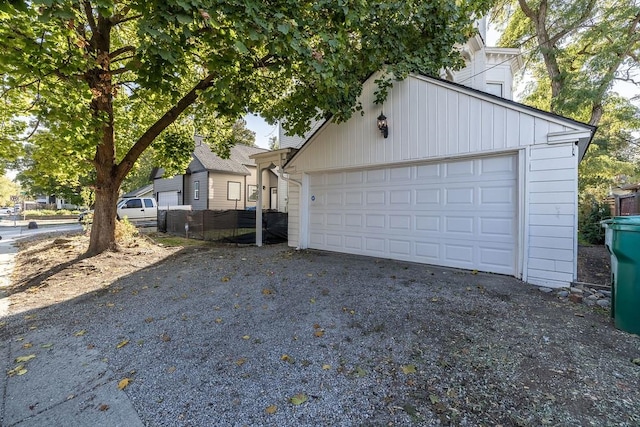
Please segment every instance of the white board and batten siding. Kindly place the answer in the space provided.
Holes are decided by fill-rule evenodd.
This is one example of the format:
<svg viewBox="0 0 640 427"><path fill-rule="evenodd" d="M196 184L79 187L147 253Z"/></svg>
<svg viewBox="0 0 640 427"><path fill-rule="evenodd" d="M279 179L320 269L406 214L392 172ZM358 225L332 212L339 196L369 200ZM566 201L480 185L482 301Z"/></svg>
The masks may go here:
<svg viewBox="0 0 640 427"><path fill-rule="evenodd" d="M532 283L563 287L576 278L577 186L578 151L573 142L550 144L548 135L587 129L576 123L442 81L420 76L410 76L403 81L395 83L383 107L374 105L375 76L365 83L361 99L365 115L356 114L343 124L326 123L302 147L286 167L286 172L302 183L302 188L289 186L289 242L291 246L329 248L328 236L342 234L341 247L333 250L510 274ZM420 208L417 204L420 185L430 185L427 179L418 176L419 172L431 168L445 172L433 183L433 197L439 197L441 204L428 214L440 222L422 242L414 236L418 228ZM482 236L493 213L482 205L483 195L508 196L510 206L496 218L511 218L511 232L505 245L495 247L493 260L484 242L500 242L500 237ZM386 199L377 218L374 206L360 205L360 222L347 223L347 203L353 196L366 202L372 190L365 179L350 190L346 180L350 173L386 176L378 197ZM406 236L411 248L406 254L394 254L392 225L400 220L395 216L408 210L413 212L404 219L412 227ZM491 191L492 183L475 174L492 164L512 164L511 176L501 178L502 189ZM464 240L472 242L466 245L466 258L453 261L447 254ZM388 117L389 137L383 138L376 126L376 118L381 111ZM459 181L446 174L460 165L471 165L471 174ZM316 208L311 197L321 197L341 199L340 205ZM396 184L410 191L408 198L393 200ZM389 178L401 170L410 171L406 184ZM431 260L416 248L428 244L437 256ZM467 217L455 225L457 217L467 210L476 210L478 214ZM366 228L377 221L381 228L376 233ZM506 253L510 253L508 261L495 261ZM345 241L347 235L356 237L349 243ZM330 189L332 180L339 184Z"/></svg>
<svg viewBox="0 0 640 427"><path fill-rule="evenodd" d="M440 81L411 76L404 81L395 83L383 107L373 105L375 85L372 78L367 81L363 90L362 103L365 108L365 115L356 114L348 121L342 124L328 123L306 143L288 168L306 172L390 164L467 155L487 154L514 151L529 145L547 143L547 134L551 132L562 132L570 129L559 120L552 122L536 116L525 109L519 110L513 108L513 103L499 102L475 92L469 93ZM376 126L376 118L382 110L387 118L390 130L388 138L383 138Z"/></svg>
<svg viewBox="0 0 640 427"><path fill-rule="evenodd" d="M527 282L553 286L561 286L573 281L577 265L577 190L578 186L577 165L578 161L577 148L572 143L553 146L534 146L530 148L528 174L528 233Z"/></svg>

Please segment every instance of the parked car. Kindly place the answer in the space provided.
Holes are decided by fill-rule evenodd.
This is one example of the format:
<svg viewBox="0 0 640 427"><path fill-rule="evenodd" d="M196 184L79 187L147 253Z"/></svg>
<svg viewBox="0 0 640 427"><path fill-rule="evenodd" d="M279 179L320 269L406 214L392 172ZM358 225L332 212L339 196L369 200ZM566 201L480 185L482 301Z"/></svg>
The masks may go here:
<svg viewBox="0 0 640 427"><path fill-rule="evenodd" d="M93 209L89 210L83 210L78 216L78 221L81 222L92 222L93 215L94 211Z"/></svg>
<svg viewBox="0 0 640 427"><path fill-rule="evenodd" d="M13 209L8 207L3 207L1 208L0 209L0 214L11 214L13 213Z"/></svg>
<svg viewBox="0 0 640 427"><path fill-rule="evenodd" d="M153 221L157 220L157 203L154 197L137 197L120 200L117 206L117 219L119 220L126 217L131 221Z"/></svg>

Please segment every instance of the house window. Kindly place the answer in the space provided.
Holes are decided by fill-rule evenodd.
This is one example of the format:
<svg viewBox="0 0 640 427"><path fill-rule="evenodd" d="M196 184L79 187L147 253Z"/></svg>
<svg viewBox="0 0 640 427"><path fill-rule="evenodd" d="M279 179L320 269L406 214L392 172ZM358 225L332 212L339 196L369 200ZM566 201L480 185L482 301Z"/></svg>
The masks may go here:
<svg viewBox="0 0 640 427"><path fill-rule="evenodd" d="M258 189L257 185L248 185L247 196L247 201L252 202L256 202L258 199Z"/></svg>
<svg viewBox="0 0 640 427"><path fill-rule="evenodd" d="M487 93L489 93L498 96L503 97L503 85L500 83L486 83Z"/></svg>
<svg viewBox="0 0 640 427"><path fill-rule="evenodd" d="M199 181L195 181L194 184L194 200L199 200Z"/></svg>
<svg viewBox="0 0 640 427"><path fill-rule="evenodd" d="M227 200L233 200L237 201L241 200L241 184L240 182L236 182L228 181L228 185Z"/></svg>

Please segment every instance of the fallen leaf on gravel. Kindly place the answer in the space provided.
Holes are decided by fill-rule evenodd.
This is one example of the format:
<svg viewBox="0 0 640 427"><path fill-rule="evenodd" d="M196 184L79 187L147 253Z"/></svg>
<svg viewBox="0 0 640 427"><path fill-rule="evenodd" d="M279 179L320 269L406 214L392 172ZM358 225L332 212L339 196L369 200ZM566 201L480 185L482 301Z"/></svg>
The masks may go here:
<svg viewBox="0 0 640 427"><path fill-rule="evenodd" d="M322 364L322 369L325 370L331 370L332 366L328 364L324 364L323 366Z"/></svg>
<svg viewBox="0 0 640 427"><path fill-rule="evenodd" d="M309 277L313 277L313 274L311 273L307 273L308 278Z"/></svg>
<svg viewBox="0 0 640 427"><path fill-rule="evenodd" d="M277 406L275 405L269 405L265 410L266 413L272 415L270 414L274 414L277 410Z"/></svg>
<svg viewBox="0 0 640 427"><path fill-rule="evenodd" d="M220 318L216 318L215 321L215 323L219 323L218 324L222 323L223 320Z"/></svg>
<svg viewBox="0 0 640 427"><path fill-rule="evenodd" d="M308 400L308 397L304 394L300 393L290 398L290 402L294 405L300 405L304 403Z"/></svg>
<svg viewBox="0 0 640 427"><path fill-rule="evenodd" d="M128 386L131 380L128 378L123 378L118 384L118 389L121 390L122 390Z"/></svg>
<svg viewBox="0 0 640 427"><path fill-rule="evenodd" d="M242 366L245 362L246 364L247 359L245 358L240 358L242 359L239 359L234 363L238 366Z"/></svg>
<svg viewBox="0 0 640 427"><path fill-rule="evenodd" d="M223 282L227 282L231 279L227 276L225 276L221 278L221 281Z"/></svg>
<svg viewBox="0 0 640 427"><path fill-rule="evenodd" d="M280 360L290 363L292 363L294 362L293 358L292 358L288 355L287 354L283 354L280 358Z"/></svg>
<svg viewBox="0 0 640 427"><path fill-rule="evenodd" d="M87 331L85 330L81 330L76 332L75 331L74 336L81 336L85 335Z"/></svg>
<svg viewBox="0 0 640 427"><path fill-rule="evenodd" d="M175 372L176 371L176 367L174 366L172 366L167 369L167 373L171 373L170 374Z"/></svg>
<svg viewBox="0 0 640 427"><path fill-rule="evenodd" d="M313 325L313 328L316 329L320 329L321 327L320 325L316 323L316 324Z"/></svg>
<svg viewBox="0 0 640 427"><path fill-rule="evenodd" d="M44 349L47 349L52 347L54 345L51 343L47 343L45 344L41 344L40 347Z"/></svg>
<svg viewBox="0 0 640 427"><path fill-rule="evenodd" d="M311 304L314 304L316 302L315 298L311 298L310 301Z"/></svg>
<svg viewBox="0 0 640 427"><path fill-rule="evenodd" d="M417 373L415 365L402 365L401 368L404 374Z"/></svg>
<svg viewBox="0 0 640 427"><path fill-rule="evenodd" d="M162 341L167 342L171 341L171 338L168 334L164 333L160 335L160 337Z"/></svg>
<svg viewBox="0 0 640 427"><path fill-rule="evenodd" d="M15 360L16 363L20 363L29 361L37 357L35 354L32 354L30 355L17 357Z"/></svg>
<svg viewBox="0 0 640 427"><path fill-rule="evenodd" d="M154 321L154 318L152 317L148 317L144 320L146 323L150 323Z"/></svg>
<svg viewBox="0 0 640 427"><path fill-rule="evenodd" d="M16 375L20 376L27 372L27 371L28 370L24 369L24 365L21 364L10 370L6 372L9 377Z"/></svg>
<svg viewBox="0 0 640 427"><path fill-rule="evenodd" d="M250 339L250 335L245 335L243 336L242 337L243 340L248 340Z"/></svg>
<svg viewBox="0 0 640 427"><path fill-rule="evenodd" d="M275 292L273 290L266 288L262 290L262 294L265 295L271 295Z"/></svg>
<svg viewBox="0 0 640 427"><path fill-rule="evenodd" d="M429 398L431 403L434 404L439 403L440 401L439 397L437 395L431 394L430 393Z"/></svg>
<svg viewBox="0 0 640 427"><path fill-rule="evenodd" d="M103 412L108 410L110 407L110 406L106 404L101 404L103 405L100 405L98 409Z"/></svg>
<svg viewBox="0 0 640 427"><path fill-rule="evenodd" d="M317 330L314 332L314 336L317 337L321 337L323 336L325 332L322 330Z"/></svg>
<svg viewBox="0 0 640 427"><path fill-rule="evenodd" d="M431 299L431 302L438 302L439 300L438 298L434 297Z"/></svg>
<svg viewBox="0 0 640 427"><path fill-rule="evenodd" d="M125 346L129 343L129 339L121 341L118 345L117 343L116 349L119 349Z"/></svg>
<svg viewBox="0 0 640 427"><path fill-rule="evenodd" d="M472 269L471 274L476 275L478 274L478 270L473 270Z"/></svg>
<svg viewBox="0 0 640 427"><path fill-rule="evenodd" d="M353 374L357 377L361 378L367 375L367 373L365 370L358 366L354 371Z"/></svg>
<svg viewBox="0 0 640 427"><path fill-rule="evenodd" d="M636 359L632 359L632 363L636 365L640 365L640 358L634 358Z"/></svg>
<svg viewBox="0 0 640 427"><path fill-rule="evenodd" d="M24 344L23 344L22 348L27 349L31 348L34 345L31 343L26 343Z"/></svg>

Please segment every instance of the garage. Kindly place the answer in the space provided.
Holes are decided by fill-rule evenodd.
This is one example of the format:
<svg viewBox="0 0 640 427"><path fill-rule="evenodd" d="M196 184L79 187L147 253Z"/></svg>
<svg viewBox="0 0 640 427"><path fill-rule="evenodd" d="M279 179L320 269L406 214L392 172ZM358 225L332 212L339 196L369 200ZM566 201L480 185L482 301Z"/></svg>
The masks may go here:
<svg viewBox="0 0 640 427"><path fill-rule="evenodd" d="M163 207L179 205L178 191L165 191L163 192L158 192L158 198L157 202L158 202L159 209L162 209Z"/></svg>
<svg viewBox="0 0 640 427"><path fill-rule="evenodd" d="M306 138L283 168L288 177L289 246L302 249L310 248L510 275L532 284L554 287L569 287L577 275L578 166L595 132L593 127L447 81L419 75L410 75L404 80L395 82L384 105L376 104L376 75L364 82L361 98L364 114L356 114L344 123L326 122ZM378 119L384 111L386 127L382 133Z"/></svg>
<svg viewBox="0 0 640 427"><path fill-rule="evenodd" d="M309 213L308 242L310 248L410 261L489 272L516 275L517 257L517 154L441 162L433 162L407 166L309 174Z"/></svg>

